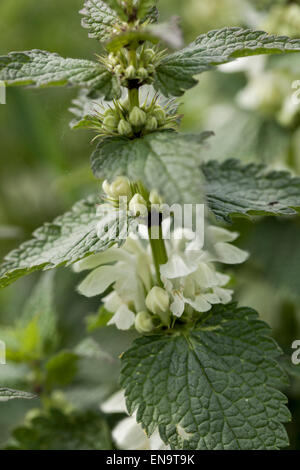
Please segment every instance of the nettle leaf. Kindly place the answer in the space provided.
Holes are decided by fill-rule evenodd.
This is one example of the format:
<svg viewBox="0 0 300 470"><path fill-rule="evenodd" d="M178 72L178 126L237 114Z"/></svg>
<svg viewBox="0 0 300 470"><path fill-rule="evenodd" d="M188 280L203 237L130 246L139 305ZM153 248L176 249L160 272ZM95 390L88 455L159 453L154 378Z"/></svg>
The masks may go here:
<svg viewBox="0 0 300 470"><path fill-rule="evenodd" d="M61 351L54 356L47 362L45 366L46 374L46 383L50 390L54 386L65 386L69 384L74 378L77 372L78 355L70 351Z"/></svg>
<svg viewBox="0 0 300 470"><path fill-rule="evenodd" d="M65 265L69 265L92 254L105 250L115 244L121 245L126 238L131 222L127 220L127 215L120 212L113 211L105 212L105 206L97 206L98 197L91 197L76 203L72 210L57 218L51 223L47 223L33 233L34 239L23 243L20 247L8 254L0 268L0 287L4 287L20 277L40 269L46 270ZM95 226L101 221L101 231L98 226L98 234Z"/></svg>
<svg viewBox="0 0 300 470"><path fill-rule="evenodd" d="M113 85L112 82L113 76L99 63L92 61L80 59L67 58L63 58L57 54L39 50L31 50L33 51L15 52L10 53L6 56L0 56L0 80L5 82L6 86L29 85L38 87L57 86L68 85L99 90L105 97L111 97Z"/></svg>
<svg viewBox="0 0 300 470"><path fill-rule="evenodd" d="M172 449L201 450L276 449L288 446L288 438L284 427L281 423L290 420L290 414L285 405L287 400L283 394L276 389L286 384L286 376L275 360L280 353L279 348L269 336L269 327L259 319L256 312L248 308L237 308L235 304L225 306L218 306L191 330L186 329L169 335L152 335L135 340L132 347L122 357L121 382L125 389L128 409L131 415L137 409L137 420L150 436L157 427L164 442L170 444Z"/></svg>
<svg viewBox="0 0 300 470"><path fill-rule="evenodd" d="M157 189L165 199L166 203L191 203L203 202L201 195L201 173L199 166L205 140L213 133L208 132L197 135L178 134L166 131L153 133L133 140L121 138L110 138L100 141L92 155L91 162L94 175L98 178L112 180L115 176L126 175L133 181L141 181L150 189Z"/></svg>
<svg viewBox="0 0 300 470"><path fill-rule="evenodd" d="M16 390L15 390L8 388L0 388L0 402L8 401L14 399L32 399L36 398L36 395L27 392Z"/></svg>
<svg viewBox="0 0 300 470"><path fill-rule="evenodd" d="M232 216L240 216L245 217L253 215L272 215L280 216L285 215L289 216L297 214L296 209L300 210L300 178L294 177L288 172L276 171L269 171L265 165L253 163L249 164L243 164L237 160L230 159L222 163L215 161L209 161L201 166L205 179L205 192L208 205L210 209L218 219L225 221L230 222Z"/></svg>
<svg viewBox="0 0 300 470"><path fill-rule="evenodd" d="M23 450L109 450L112 448L110 433L108 426L106 422L99 413L87 411L89 412L67 414L57 409L51 409L47 412L42 412L24 425L14 430L12 434L13 440L4 449Z"/></svg>
<svg viewBox="0 0 300 470"><path fill-rule="evenodd" d="M156 69L156 74L155 87L165 95L181 96L183 92L197 84L197 81L194 76L210 69L214 66L226 63L241 57L263 54L272 54L286 52L300 52L300 39L290 39L287 37L270 35L262 31L256 31L235 27L216 30L201 35L192 43L182 50L174 53L166 57Z"/></svg>
<svg viewBox="0 0 300 470"><path fill-rule="evenodd" d="M117 12L108 5L107 2L100 0L86 0L84 4L84 8L80 12L84 17L81 23L83 27L89 30L89 37L97 39L101 41L108 40L111 36L117 32L116 27L121 27L121 22Z"/></svg>

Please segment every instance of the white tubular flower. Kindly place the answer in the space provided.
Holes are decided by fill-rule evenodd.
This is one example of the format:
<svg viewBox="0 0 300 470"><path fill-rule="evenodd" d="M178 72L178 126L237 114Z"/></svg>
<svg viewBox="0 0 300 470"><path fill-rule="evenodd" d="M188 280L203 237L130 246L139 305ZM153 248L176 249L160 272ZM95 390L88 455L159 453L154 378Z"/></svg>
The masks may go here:
<svg viewBox="0 0 300 470"><path fill-rule="evenodd" d="M147 312L146 311L142 312L139 312L136 317L135 320L135 327L138 332L142 334L151 332L154 328L154 326L151 315Z"/></svg>
<svg viewBox="0 0 300 470"><path fill-rule="evenodd" d="M149 439L141 426L136 421L136 412L133 415L120 421L113 430L112 435L118 449L123 450L169 450L169 447L164 444L159 435L158 431L155 431ZM127 413L125 398L123 391L119 391L113 395L100 406L101 410L105 413Z"/></svg>
<svg viewBox="0 0 300 470"><path fill-rule="evenodd" d="M210 226L207 230L207 237L211 246L210 252L204 250L201 244L197 245L197 240L191 241L191 237L186 234L186 238L179 241L174 239L170 250L168 262L160 267L161 276L164 283L164 286L172 299L170 309L174 316L181 317L188 306L199 312L205 312L210 310L214 304L225 303L231 302L233 291L224 287L228 284L230 277L218 272L213 264L214 261L227 264L238 264L244 262L248 257L248 253L233 246L229 243L235 240L239 235L218 227Z"/></svg>

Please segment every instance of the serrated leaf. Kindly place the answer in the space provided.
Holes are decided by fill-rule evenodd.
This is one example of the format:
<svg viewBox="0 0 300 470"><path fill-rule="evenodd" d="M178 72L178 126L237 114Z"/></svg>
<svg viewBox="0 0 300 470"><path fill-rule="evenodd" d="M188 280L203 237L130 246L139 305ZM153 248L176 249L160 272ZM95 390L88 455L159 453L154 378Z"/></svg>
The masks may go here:
<svg viewBox="0 0 300 470"><path fill-rule="evenodd" d="M174 53L162 60L156 71L155 87L165 95L181 96L185 91L198 83L194 76L210 69L214 66L226 63L241 57L263 54L272 54L286 52L300 52L300 39L291 39L284 37L269 35L264 32L234 27L211 31L198 37L195 41L182 50Z"/></svg>
<svg viewBox="0 0 300 470"><path fill-rule="evenodd" d="M111 97L112 89L112 74L105 69L100 63L88 60L68 58L63 58L57 54L39 50L31 50L33 51L15 52L10 53L6 56L0 56L0 80L5 82L6 86L14 86L21 85L25 86L29 85L37 87L58 86L68 85L98 90L104 96Z"/></svg>
<svg viewBox="0 0 300 470"><path fill-rule="evenodd" d="M211 211L215 214L216 217L224 221L230 222L232 216L240 216L245 217L253 215L273 215L280 216L284 215L288 216L295 215L300 208L300 178L294 177L288 172L276 171L268 171L267 167L262 164L258 164L254 163L245 165L237 160L226 160L225 162L209 161L201 165L202 170L205 178L205 191L207 202Z"/></svg>
<svg viewBox="0 0 300 470"><path fill-rule="evenodd" d="M101 415L95 412L90 412L66 414L57 409L52 409L46 413L41 412L39 416L34 417L29 423L14 430L12 434L14 439L5 449L24 450L111 450L111 440L108 425Z"/></svg>
<svg viewBox="0 0 300 470"><path fill-rule="evenodd" d="M31 399L36 398L36 395L27 392L16 390L15 390L8 388L0 388L0 402L2 402L14 399Z"/></svg>
<svg viewBox="0 0 300 470"><path fill-rule="evenodd" d="M176 331L176 334L147 336L135 340L133 347L122 356L123 369L121 375L121 382L125 389L128 410L131 414L137 409L137 419L150 436L157 427L164 442L170 444L172 449L202 450L277 449L288 445L288 438L284 427L281 423L290 420L290 415L285 405L287 401L283 394L276 389L282 387L286 382L286 377L276 361L276 357L280 354L279 348L269 336L269 329L266 324L260 321L256 312L248 308L237 308L235 304L217 307L191 330Z"/></svg>
<svg viewBox="0 0 300 470"><path fill-rule="evenodd" d="M110 138L100 141L91 158L92 169L96 177L111 180L118 175L126 175L133 181L142 181L150 190L154 188L158 190L168 203L194 203L203 202L201 195L201 172L198 167L201 161L201 156L204 142L212 133L208 132L200 134L199 136L182 134L177 134L173 132L156 132L143 137L132 140L120 138Z"/></svg>
<svg viewBox="0 0 300 470"><path fill-rule="evenodd" d="M108 40L112 35L116 33L116 27L121 26L121 22L119 17L116 11L109 7L106 1L98 0L86 0L84 4L84 8L80 12L84 17L81 23L83 27L89 30L89 37L97 39L101 41Z"/></svg>
<svg viewBox="0 0 300 470"><path fill-rule="evenodd" d="M69 265L92 254L105 250L115 244L121 245L126 238L127 231L129 227L126 216L113 211L107 213L102 210L102 206L97 207L98 197L91 197L76 203L72 210L57 218L51 223L47 223L33 233L34 239L23 243L20 247L8 254L0 268L0 287L4 287L20 277L37 270L45 270L64 265ZM96 231L96 225L101 221L101 229L103 234L100 239Z"/></svg>

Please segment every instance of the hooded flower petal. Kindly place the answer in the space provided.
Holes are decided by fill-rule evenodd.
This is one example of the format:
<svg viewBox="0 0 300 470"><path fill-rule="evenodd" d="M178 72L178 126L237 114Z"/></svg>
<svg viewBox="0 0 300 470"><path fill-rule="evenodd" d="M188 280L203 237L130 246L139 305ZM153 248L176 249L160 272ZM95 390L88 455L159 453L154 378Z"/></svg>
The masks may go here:
<svg viewBox="0 0 300 470"><path fill-rule="evenodd" d="M117 328L121 330L127 330L131 328L134 324L135 320L135 316L133 312L127 307L128 306L124 304L119 307L117 311L108 323L108 325L116 325Z"/></svg>

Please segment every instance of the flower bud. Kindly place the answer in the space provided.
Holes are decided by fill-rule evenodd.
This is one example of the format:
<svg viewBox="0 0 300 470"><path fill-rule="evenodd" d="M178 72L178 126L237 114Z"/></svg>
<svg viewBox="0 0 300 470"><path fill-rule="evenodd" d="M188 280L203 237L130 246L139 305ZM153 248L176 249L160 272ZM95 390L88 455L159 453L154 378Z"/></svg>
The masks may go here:
<svg viewBox="0 0 300 470"><path fill-rule="evenodd" d="M132 134L132 128L129 122L123 119L121 119L118 126L118 133L123 136L128 136Z"/></svg>
<svg viewBox="0 0 300 470"><path fill-rule="evenodd" d="M166 318L164 314L169 311L169 296L167 291L160 287L156 286L151 289L146 298L145 302L148 310L157 315L159 315L163 322L165 322Z"/></svg>
<svg viewBox="0 0 300 470"><path fill-rule="evenodd" d="M131 65L126 69L125 74L126 78L131 79L137 78L136 77L136 70L134 66L132 65Z"/></svg>
<svg viewBox="0 0 300 470"><path fill-rule="evenodd" d="M159 205L163 204L163 201L161 197L158 193L157 190L153 189L150 193L149 198L150 203L154 205Z"/></svg>
<svg viewBox="0 0 300 470"><path fill-rule="evenodd" d="M115 66L116 66L118 62L117 59L113 53L110 53L108 57L108 62L109 60L110 65Z"/></svg>
<svg viewBox="0 0 300 470"><path fill-rule="evenodd" d="M144 311L138 313L135 319L135 327L138 332L142 334L151 332L154 328L154 326L151 315L148 312Z"/></svg>
<svg viewBox="0 0 300 470"><path fill-rule="evenodd" d="M104 118L103 122L103 126L109 130L115 130L117 127L119 122L119 118L115 115L108 115L108 116Z"/></svg>
<svg viewBox="0 0 300 470"><path fill-rule="evenodd" d="M160 126L164 124L165 124L166 117L166 113L163 108L162 108L159 106L157 106L154 110L152 114L156 119L158 123Z"/></svg>
<svg viewBox="0 0 300 470"><path fill-rule="evenodd" d="M148 212L146 202L142 196L140 194L136 193L131 200L129 204L129 209L131 213L135 216L139 217L140 216L146 216Z"/></svg>
<svg viewBox="0 0 300 470"><path fill-rule="evenodd" d="M103 181L102 187L105 193L110 197L114 199L118 199L119 197L124 196L128 197L130 199L132 194L131 192L131 188L130 183L128 178L123 176L120 176L115 179L112 183L113 184L109 184L107 180Z"/></svg>
<svg viewBox="0 0 300 470"><path fill-rule="evenodd" d="M148 74L150 75L154 73L155 71L155 67L151 64L150 63L147 67Z"/></svg>
<svg viewBox="0 0 300 470"><path fill-rule="evenodd" d="M144 80L148 78L148 72L144 67L140 67L137 72L137 76L142 80Z"/></svg>
<svg viewBox="0 0 300 470"><path fill-rule="evenodd" d="M152 61L153 61L153 60L155 56L155 51L153 49L149 48L145 50L143 54L144 60L148 63Z"/></svg>
<svg viewBox="0 0 300 470"><path fill-rule="evenodd" d="M152 116L148 117L145 127L146 130L149 131L155 131L157 129L158 125L158 123L155 117L150 117Z"/></svg>
<svg viewBox="0 0 300 470"><path fill-rule="evenodd" d="M147 118L146 114L143 110L138 107L134 107L130 114L129 119L130 122L133 126L137 127L141 127L145 125Z"/></svg>

